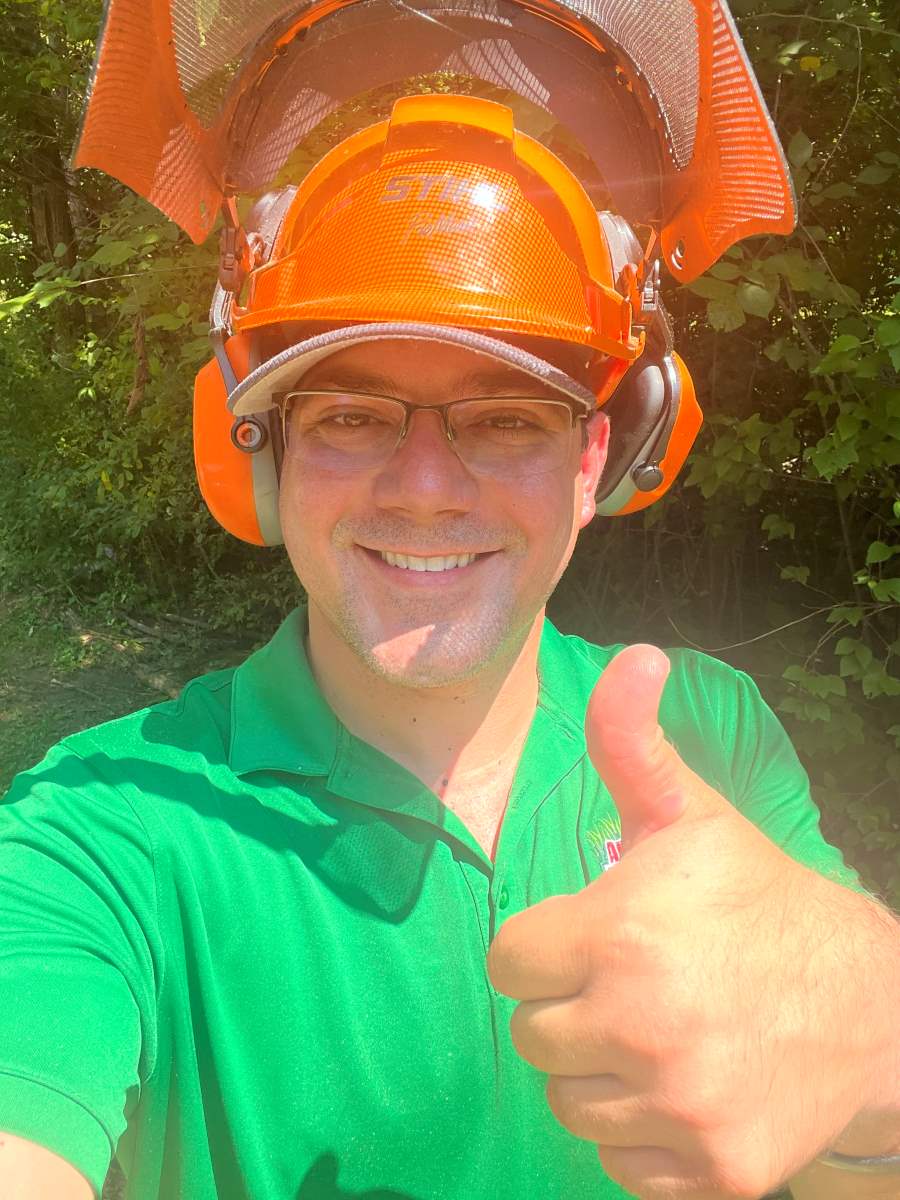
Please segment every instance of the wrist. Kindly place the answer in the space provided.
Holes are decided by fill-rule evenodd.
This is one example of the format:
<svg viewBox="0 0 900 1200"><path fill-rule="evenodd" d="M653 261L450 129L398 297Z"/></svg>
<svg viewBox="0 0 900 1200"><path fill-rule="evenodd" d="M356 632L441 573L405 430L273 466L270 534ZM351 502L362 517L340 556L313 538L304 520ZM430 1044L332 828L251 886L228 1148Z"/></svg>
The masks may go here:
<svg viewBox="0 0 900 1200"><path fill-rule="evenodd" d="M870 1011L859 1014L862 1020L870 1020L873 1028L881 1028L880 1046L876 1054L877 1069L871 1071L871 1086L864 1103L854 1119L826 1149L834 1153L857 1157L870 1157L900 1154L900 1039L897 1032L897 1000L900 995L900 918L874 901L867 905L871 919L868 955L875 969L871 977L874 1003Z"/></svg>
<svg viewBox="0 0 900 1200"><path fill-rule="evenodd" d="M828 1152L855 1157L870 1157L892 1155L900 1155L900 1105L896 1110L886 1109L864 1110L856 1117L837 1139L825 1148Z"/></svg>

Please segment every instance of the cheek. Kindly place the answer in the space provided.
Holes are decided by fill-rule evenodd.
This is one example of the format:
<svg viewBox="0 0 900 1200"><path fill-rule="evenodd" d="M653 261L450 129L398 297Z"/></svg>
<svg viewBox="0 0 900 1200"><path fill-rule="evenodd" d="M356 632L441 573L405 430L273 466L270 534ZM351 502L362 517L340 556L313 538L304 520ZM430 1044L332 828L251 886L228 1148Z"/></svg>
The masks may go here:
<svg viewBox="0 0 900 1200"><path fill-rule="evenodd" d="M279 510L285 546L296 567L299 560L305 560L330 539L330 532L338 515L334 510L335 502L332 489L320 480L312 481L288 462L283 469L279 490Z"/></svg>
<svg viewBox="0 0 900 1200"><path fill-rule="evenodd" d="M525 532L533 549L550 557L571 553L581 520L583 504L583 490L580 476L574 471L540 477L524 482L519 491L514 508L514 517Z"/></svg>

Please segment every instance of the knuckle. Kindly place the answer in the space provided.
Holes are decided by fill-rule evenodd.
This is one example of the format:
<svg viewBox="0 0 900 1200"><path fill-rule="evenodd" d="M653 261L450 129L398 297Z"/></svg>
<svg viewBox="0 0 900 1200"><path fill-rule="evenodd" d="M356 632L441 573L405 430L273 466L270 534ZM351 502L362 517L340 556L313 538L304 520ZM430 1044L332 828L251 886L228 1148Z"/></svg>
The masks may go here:
<svg viewBox="0 0 900 1200"><path fill-rule="evenodd" d="M634 975L646 974L659 962L660 952L655 935L641 916L626 910L622 912L615 929L609 932L604 940L610 957L617 963Z"/></svg>
<svg viewBox="0 0 900 1200"><path fill-rule="evenodd" d="M599 1156L604 1169L608 1176L628 1192L641 1200L675 1200L676 1196L687 1200L694 1194L693 1185L695 1181L684 1176L683 1163L678 1153L665 1147L649 1146L631 1148L600 1145ZM703 1192L704 1200L708 1193Z"/></svg>
<svg viewBox="0 0 900 1200"><path fill-rule="evenodd" d="M730 1200L756 1200L765 1194L772 1185L774 1174L771 1156L759 1138L751 1137L744 1128L729 1135L720 1134L706 1150L709 1176L717 1191Z"/></svg>
<svg viewBox="0 0 900 1200"><path fill-rule="evenodd" d="M756 1200L765 1195L770 1182L763 1172L751 1164L740 1166L724 1166L712 1176L717 1191L730 1200Z"/></svg>
<svg viewBox="0 0 900 1200"><path fill-rule="evenodd" d="M536 1044L530 1007L526 1004L519 1004L511 1016L509 1025L511 1040L518 1055L540 1069L539 1064L540 1057Z"/></svg>
<svg viewBox="0 0 900 1200"><path fill-rule="evenodd" d="M558 1122L574 1136L593 1141L599 1140L604 1130L608 1132L608 1122L604 1123L583 1095L576 1094L565 1077L550 1075L546 1087L546 1096L549 1108Z"/></svg>
<svg viewBox="0 0 900 1200"><path fill-rule="evenodd" d="M672 1114L677 1123L697 1137L711 1135L721 1127L726 1110L723 1106L723 1099L714 1080L705 1080L692 1087L690 1091L681 1096Z"/></svg>

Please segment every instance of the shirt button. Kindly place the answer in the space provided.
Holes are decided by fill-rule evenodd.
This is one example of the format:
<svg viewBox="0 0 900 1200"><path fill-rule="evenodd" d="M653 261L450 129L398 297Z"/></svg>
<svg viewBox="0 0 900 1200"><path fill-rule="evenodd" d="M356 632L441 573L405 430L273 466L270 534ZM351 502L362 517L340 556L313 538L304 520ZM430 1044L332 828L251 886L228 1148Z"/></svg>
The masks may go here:
<svg viewBox="0 0 900 1200"><path fill-rule="evenodd" d="M502 910L506 909L509 904L509 894L506 886L502 886L498 896L498 908Z"/></svg>

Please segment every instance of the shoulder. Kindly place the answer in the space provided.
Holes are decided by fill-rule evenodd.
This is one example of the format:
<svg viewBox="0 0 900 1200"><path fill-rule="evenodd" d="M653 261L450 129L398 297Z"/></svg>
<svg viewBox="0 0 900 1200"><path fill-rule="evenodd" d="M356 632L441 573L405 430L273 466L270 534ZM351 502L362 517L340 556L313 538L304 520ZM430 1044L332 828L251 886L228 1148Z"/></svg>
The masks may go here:
<svg viewBox="0 0 900 1200"><path fill-rule="evenodd" d="M207 762L219 760L227 751L234 667L198 677L188 682L175 699L151 706L69 736L60 743L68 751L85 759L100 755L109 759L127 761L132 768L141 762L162 761L176 759L186 766L199 755Z"/></svg>
<svg viewBox="0 0 900 1200"><path fill-rule="evenodd" d="M671 672L666 685L666 696L683 708L687 705L698 719L708 720L717 713L723 716L741 704L752 706L763 703L756 685L747 674L705 653L682 647L665 647L664 651L671 664ZM545 636L558 666L564 669L576 684L590 691L601 674L617 654L626 648L626 643L596 644L574 635L560 633L548 621Z"/></svg>
<svg viewBox="0 0 900 1200"><path fill-rule="evenodd" d="M786 735L752 679L745 673L705 653L682 647L665 647L672 668L661 700L659 720L666 736L689 766L724 794L735 800L746 793L762 762L776 757L791 773L800 768ZM599 645L556 630L549 625L545 635L554 667L555 694L566 696L570 710L583 714L593 686L614 657L625 648L624 644Z"/></svg>
<svg viewBox="0 0 900 1200"><path fill-rule="evenodd" d="M187 683L176 699L141 709L105 723L68 735L50 749L39 763L15 777L4 800L5 806L23 802L91 811L95 819L124 801L137 813L151 795L170 791L177 779L183 787L187 776L208 772L210 766L226 761L229 742L231 689L234 668L201 676Z"/></svg>

